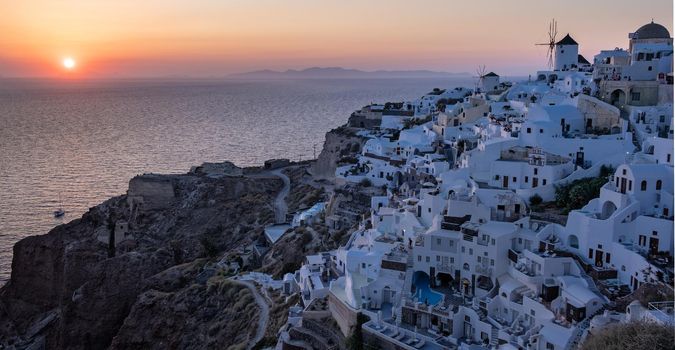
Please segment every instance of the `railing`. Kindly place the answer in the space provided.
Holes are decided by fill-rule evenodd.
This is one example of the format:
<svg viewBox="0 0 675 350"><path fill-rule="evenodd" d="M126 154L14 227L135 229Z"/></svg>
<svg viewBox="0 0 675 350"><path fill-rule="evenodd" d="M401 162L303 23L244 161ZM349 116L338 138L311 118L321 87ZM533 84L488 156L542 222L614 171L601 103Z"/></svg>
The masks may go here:
<svg viewBox="0 0 675 350"><path fill-rule="evenodd" d="M436 266L437 272L442 272L451 273L454 271L454 267L453 265L443 264L437 264Z"/></svg>
<svg viewBox="0 0 675 350"><path fill-rule="evenodd" d="M475 271L478 273L488 276L488 277L491 276L492 272L492 268L487 266L477 265L476 264Z"/></svg>

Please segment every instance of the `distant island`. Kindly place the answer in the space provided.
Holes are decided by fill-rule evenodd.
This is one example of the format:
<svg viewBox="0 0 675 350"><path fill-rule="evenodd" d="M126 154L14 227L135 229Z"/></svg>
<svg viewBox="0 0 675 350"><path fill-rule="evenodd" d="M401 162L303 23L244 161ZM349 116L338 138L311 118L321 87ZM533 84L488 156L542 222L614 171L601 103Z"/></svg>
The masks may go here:
<svg viewBox="0 0 675 350"><path fill-rule="evenodd" d="M268 79L306 79L329 78L347 78L351 79L362 78L437 78L463 76L470 76L470 73L464 72L459 73L424 70L386 70L366 71L337 67L313 67L300 70L295 70L291 69L284 71L276 71L267 69L229 75L228 78L233 78L237 79L241 78Z"/></svg>

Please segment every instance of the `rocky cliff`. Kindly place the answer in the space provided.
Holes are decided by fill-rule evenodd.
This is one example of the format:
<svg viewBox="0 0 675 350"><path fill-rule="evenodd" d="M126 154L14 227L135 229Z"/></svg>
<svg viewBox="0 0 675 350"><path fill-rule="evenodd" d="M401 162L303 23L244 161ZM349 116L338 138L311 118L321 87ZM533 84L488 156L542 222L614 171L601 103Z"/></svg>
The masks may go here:
<svg viewBox="0 0 675 350"><path fill-rule="evenodd" d="M316 179L334 179L336 167L340 164L349 160L355 153L360 152L367 139L356 134L359 129L342 126L326 133L326 138L321 152L316 161L309 170Z"/></svg>
<svg viewBox="0 0 675 350"><path fill-rule="evenodd" d="M283 182L279 178L262 173L253 176L216 178L196 175L144 175L131 180L128 194L111 199L91 209L79 219L55 228L45 235L25 238L15 245L11 279L0 291L0 348L58 348L83 349L122 348L183 348L180 338L189 339L193 348L232 346L239 344L248 337L246 330L236 330L236 324L248 325L257 315L247 291L223 281L213 281L217 276L204 275L203 267L207 259L251 243L259 236L263 226L274 219L272 203ZM123 235L111 234L118 226L124 227L129 229ZM96 238L111 232L108 243Z"/></svg>

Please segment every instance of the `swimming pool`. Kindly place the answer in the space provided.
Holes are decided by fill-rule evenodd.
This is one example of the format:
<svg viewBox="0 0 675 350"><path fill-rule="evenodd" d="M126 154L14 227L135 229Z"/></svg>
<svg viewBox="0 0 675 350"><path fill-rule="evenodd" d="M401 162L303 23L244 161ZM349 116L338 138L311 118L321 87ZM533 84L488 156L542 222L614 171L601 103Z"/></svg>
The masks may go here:
<svg viewBox="0 0 675 350"><path fill-rule="evenodd" d="M415 287L415 293L413 296L420 302L425 302L430 305L434 305L442 301L443 295L434 291L430 289L429 276L425 273L421 271L416 271L413 276L413 284Z"/></svg>

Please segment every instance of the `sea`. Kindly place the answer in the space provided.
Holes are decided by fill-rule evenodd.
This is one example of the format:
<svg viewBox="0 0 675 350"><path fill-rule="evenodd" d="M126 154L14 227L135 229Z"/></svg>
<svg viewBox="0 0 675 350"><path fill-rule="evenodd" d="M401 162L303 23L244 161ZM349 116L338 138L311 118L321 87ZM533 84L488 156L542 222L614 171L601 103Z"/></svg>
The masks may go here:
<svg viewBox="0 0 675 350"><path fill-rule="evenodd" d="M240 166L260 165L270 158L311 159L320 152L326 132L345 123L352 111L371 103L412 100L434 89L475 85L473 78L467 76L439 79L322 79L255 81L231 80L121 80L93 81L0 79L0 286L10 278L13 245L25 236L47 234L53 227L78 218L90 208L113 196L125 194L131 177L144 173L186 173L192 166L207 162L231 161ZM62 207L67 212L63 218L55 219L52 211Z"/></svg>

